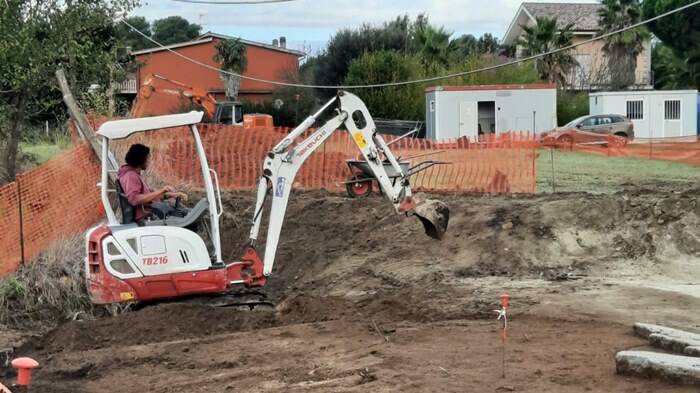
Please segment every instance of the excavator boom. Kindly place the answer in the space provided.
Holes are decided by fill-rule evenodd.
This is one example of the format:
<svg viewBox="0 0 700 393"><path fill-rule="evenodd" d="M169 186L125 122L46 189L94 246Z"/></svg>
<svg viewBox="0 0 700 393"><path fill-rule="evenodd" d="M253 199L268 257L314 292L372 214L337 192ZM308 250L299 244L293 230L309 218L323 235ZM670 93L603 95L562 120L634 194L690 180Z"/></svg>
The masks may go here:
<svg viewBox="0 0 700 393"><path fill-rule="evenodd" d="M296 174L308 157L329 137L342 126L347 130L366 161L381 189L383 194L392 204L397 213L416 216L420 220L429 236L440 239L446 231L449 219L449 208L441 201L428 201L418 206L413 198L408 175L402 171L397 160L380 134L376 132L375 124L363 101L359 97L347 92L341 91L315 114L309 117L273 148L264 159L263 173L259 181L256 204L250 236L250 248L247 252L248 256L255 249L260 229L264 206L267 198L271 197L269 222L266 240L262 274L266 277L271 274L290 193ZM336 104L335 115L303 141L295 143L296 139L315 123L318 117L332 107ZM396 173L404 173L397 181L391 181L383 164L387 160Z"/></svg>
<svg viewBox="0 0 700 393"><path fill-rule="evenodd" d="M157 74L150 74L145 80L138 93L130 112L130 118L137 118L178 113L194 108L204 111L206 119L210 122L243 125L242 105L238 102L229 101L223 102L217 102L216 98L209 92L199 88L193 87Z"/></svg>

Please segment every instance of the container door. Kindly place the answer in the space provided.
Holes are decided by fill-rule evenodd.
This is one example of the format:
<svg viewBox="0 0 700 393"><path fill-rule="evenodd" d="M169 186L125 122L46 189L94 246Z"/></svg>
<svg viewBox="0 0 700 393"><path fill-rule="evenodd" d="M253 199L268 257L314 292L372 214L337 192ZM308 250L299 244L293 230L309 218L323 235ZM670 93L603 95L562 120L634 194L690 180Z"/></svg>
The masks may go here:
<svg viewBox="0 0 700 393"><path fill-rule="evenodd" d="M681 129L681 99L669 99L664 101L664 118L663 124L664 136L665 138L682 136Z"/></svg>
<svg viewBox="0 0 700 393"><path fill-rule="evenodd" d="M460 102L459 123L459 137L465 136L474 137L478 136L478 103L474 100L469 102Z"/></svg>

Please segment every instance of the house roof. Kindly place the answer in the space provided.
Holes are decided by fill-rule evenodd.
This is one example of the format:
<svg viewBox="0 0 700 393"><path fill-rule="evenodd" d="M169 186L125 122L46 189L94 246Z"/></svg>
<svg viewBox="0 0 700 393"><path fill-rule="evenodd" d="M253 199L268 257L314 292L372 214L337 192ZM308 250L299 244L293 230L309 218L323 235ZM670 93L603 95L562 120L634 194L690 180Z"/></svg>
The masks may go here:
<svg viewBox="0 0 700 393"><path fill-rule="evenodd" d="M229 39L234 37L211 32L207 32L194 40L185 42L177 43L161 47L150 48L132 52L132 55L140 55L184 47L203 44L211 42L214 38L223 39ZM248 40L240 39L243 44L282 52L301 57L305 56L306 54L300 51L295 50Z"/></svg>
<svg viewBox="0 0 700 393"><path fill-rule="evenodd" d="M603 6L599 3L555 3L525 2L522 3L508 29L504 35L503 43L507 45L512 45L522 32L522 26L536 23L534 18L541 17L557 18L558 24L560 28L572 23L572 30L577 33L582 34L593 34L599 30L598 16L598 12Z"/></svg>
<svg viewBox="0 0 700 393"><path fill-rule="evenodd" d="M224 39L239 38L241 42L247 45L256 46L267 49L274 50L291 54L301 57L307 56L304 52L272 45L254 41L247 40L242 38L225 35L212 32L208 32L197 38L200 39L211 37L215 38Z"/></svg>
<svg viewBox="0 0 700 393"><path fill-rule="evenodd" d="M602 96L638 96L661 95L690 95L694 96L698 94L698 90L623 90L625 91L602 92L593 92L589 93L589 97Z"/></svg>
<svg viewBox="0 0 700 393"><path fill-rule="evenodd" d="M425 89L425 93L436 91L483 91L506 90L531 90L554 89L558 88L556 84L544 83L539 83L535 84L504 85L479 85L457 86L439 86L429 87Z"/></svg>

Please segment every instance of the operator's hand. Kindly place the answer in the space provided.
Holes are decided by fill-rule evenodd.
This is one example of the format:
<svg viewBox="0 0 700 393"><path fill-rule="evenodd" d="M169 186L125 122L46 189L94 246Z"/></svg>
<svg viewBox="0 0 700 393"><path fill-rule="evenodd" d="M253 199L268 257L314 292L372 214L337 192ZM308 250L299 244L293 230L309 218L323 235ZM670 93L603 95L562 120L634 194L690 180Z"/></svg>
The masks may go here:
<svg viewBox="0 0 700 393"><path fill-rule="evenodd" d="M188 196L186 193L180 192L167 192L166 195L166 197L170 199L173 198L180 198L182 201L187 202L188 200Z"/></svg>
<svg viewBox="0 0 700 393"><path fill-rule="evenodd" d="M168 198L168 194L173 192L174 191L173 187L169 186L164 186L160 191L161 195L162 194L167 198Z"/></svg>

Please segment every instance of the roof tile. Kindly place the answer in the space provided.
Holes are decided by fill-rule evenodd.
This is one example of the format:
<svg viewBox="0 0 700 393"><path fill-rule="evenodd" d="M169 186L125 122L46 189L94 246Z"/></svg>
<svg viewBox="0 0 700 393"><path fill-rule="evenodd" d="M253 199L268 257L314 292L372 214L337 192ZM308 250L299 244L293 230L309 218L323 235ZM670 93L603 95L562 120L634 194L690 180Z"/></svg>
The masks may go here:
<svg viewBox="0 0 700 393"><path fill-rule="evenodd" d="M521 5L534 17L556 17L560 28L572 22L574 31L599 31L598 18L599 20L598 12L603 6L598 3L552 3L530 2L525 2Z"/></svg>

